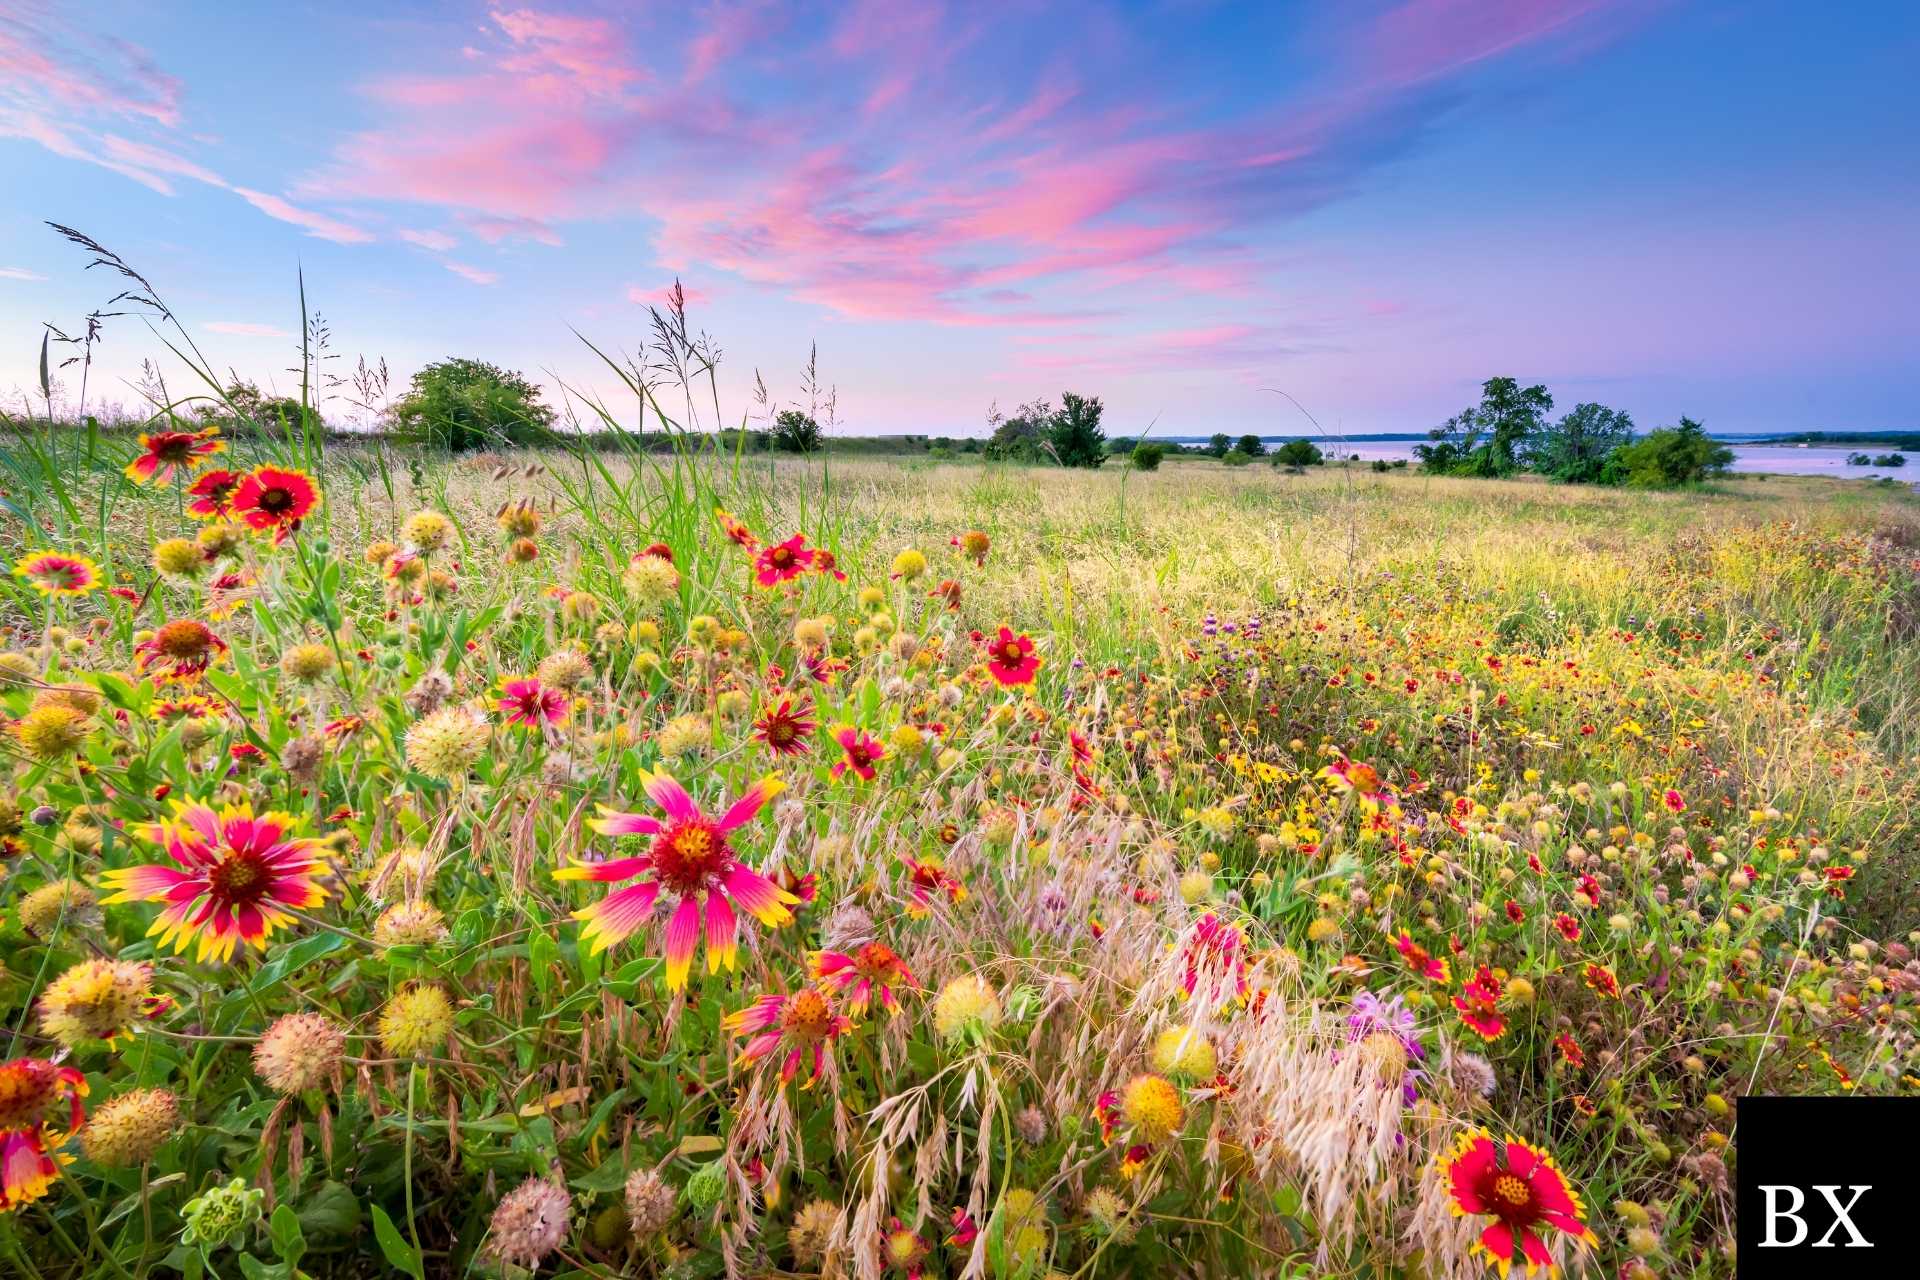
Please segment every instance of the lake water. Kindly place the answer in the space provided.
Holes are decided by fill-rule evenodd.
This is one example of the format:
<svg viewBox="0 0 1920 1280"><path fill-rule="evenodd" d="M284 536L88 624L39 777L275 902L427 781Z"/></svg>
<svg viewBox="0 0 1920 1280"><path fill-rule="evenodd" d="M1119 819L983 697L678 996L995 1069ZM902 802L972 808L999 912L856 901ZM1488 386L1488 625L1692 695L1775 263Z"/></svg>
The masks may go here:
<svg viewBox="0 0 1920 1280"><path fill-rule="evenodd" d="M1864 479L1881 475L1920 484L1920 453L1907 453L1907 465L1896 468L1850 465L1846 459L1851 452L1867 452L1878 456L1892 451L1885 446L1815 445L1804 446L1747 443L1735 439L1725 441L1735 452L1732 470L1737 473L1766 473ZM1388 440L1365 440L1336 443L1317 438L1316 442L1330 459L1337 455L1356 458L1363 462L1406 460L1412 462L1414 445L1424 442L1420 439ZM1269 449L1283 441L1269 440Z"/></svg>

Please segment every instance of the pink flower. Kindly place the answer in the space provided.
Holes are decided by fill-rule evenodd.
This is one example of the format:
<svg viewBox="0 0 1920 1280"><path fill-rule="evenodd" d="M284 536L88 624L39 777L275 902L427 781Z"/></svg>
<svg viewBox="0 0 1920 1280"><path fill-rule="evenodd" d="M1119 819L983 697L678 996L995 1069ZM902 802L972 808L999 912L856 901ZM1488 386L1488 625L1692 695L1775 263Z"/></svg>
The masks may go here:
<svg viewBox="0 0 1920 1280"><path fill-rule="evenodd" d="M844 758L832 765L831 777L837 780L850 770L864 781L872 781L877 775L875 765L885 758L885 749L879 741L851 725L842 725L834 730L834 738L844 752Z"/></svg>
<svg viewBox="0 0 1920 1280"><path fill-rule="evenodd" d="M626 938L646 922L663 891L678 899L665 931L666 980L671 991L685 988L704 917L708 974L737 967L737 906L769 927L787 924L799 899L739 860L726 837L747 823L785 786L776 776L762 779L716 819L703 813L679 782L663 772L641 775L646 795L664 812L665 820L607 809L591 824L601 833L614 836L645 835L655 837L647 851L639 855L571 866L554 872L556 879L620 882L644 875L649 878L619 890L573 915L586 922L580 936L597 953Z"/></svg>
<svg viewBox="0 0 1920 1280"><path fill-rule="evenodd" d="M508 723L534 727L564 724L569 717L571 706L569 697L563 690L545 686L536 678L526 677L505 682L497 707Z"/></svg>

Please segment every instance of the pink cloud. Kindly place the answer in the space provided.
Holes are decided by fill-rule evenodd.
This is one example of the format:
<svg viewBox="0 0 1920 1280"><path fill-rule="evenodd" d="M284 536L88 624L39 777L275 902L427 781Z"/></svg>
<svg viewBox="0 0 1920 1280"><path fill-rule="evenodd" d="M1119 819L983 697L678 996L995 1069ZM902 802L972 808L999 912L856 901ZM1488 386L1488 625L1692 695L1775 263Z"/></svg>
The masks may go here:
<svg viewBox="0 0 1920 1280"><path fill-rule="evenodd" d="M441 264L449 271L477 285L488 286L497 284L501 278L498 273L448 259Z"/></svg>
<svg viewBox="0 0 1920 1280"><path fill-rule="evenodd" d="M12 0L0 9L0 102L11 100L17 108L45 112L52 108L85 116L148 120L171 128L180 122L181 84L158 70L147 52L121 39L77 33L70 17L31 0Z"/></svg>
<svg viewBox="0 0 1920 1280"><path fill-rule="evenodd" d="M278 196L235 186L230 190L270 217L301 227L311 236L341 244L371 243L375 238L372 233L358 226L297 206Z"/></svg>
<svg viewBox="0 0 1920 1280"><path fill-rule="evenodd" d="M0 267L0 279L5 279L32 282L44 281L47 277L24 268L12 267Z"/></svg>
<svg viewBox="0 0 1920 1280"><path fill-rule="evenodd" d="M651 287L630 284L624 293L628 302L641 305L663 306L677 283L681 289L684 302L688 305L704 305L712 301L714 294L711 290L687 285L682 280Z"/></svg>
<svg viewBox="0 0 1920 1280"><path fill-rule="evenodd" d="M548 224L538 219L526 217L505 217L462 215L462 223L477 237L490 244L498 244L510 239L524 239L555 247L564 244L561 236Z"/></svg>
<svg viewBox="0 0 1920 1280"><path fill-rule="evenodd" d="M444 232L433 230L402 229L398 233L398 238L405 242L430 251L442 252L452 249L458 243L455 237Z"/></svg>

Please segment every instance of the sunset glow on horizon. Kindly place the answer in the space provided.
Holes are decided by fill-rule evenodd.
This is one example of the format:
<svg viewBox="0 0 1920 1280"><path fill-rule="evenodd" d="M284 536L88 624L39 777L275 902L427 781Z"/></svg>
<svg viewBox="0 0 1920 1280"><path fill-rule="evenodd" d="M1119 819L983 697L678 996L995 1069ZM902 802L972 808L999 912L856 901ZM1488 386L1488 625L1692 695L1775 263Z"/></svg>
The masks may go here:
<svg viewBox="0 0 1920 1280"><path fill-rule="evenodd" d="M1461 408L1494 373L1548 383L1562 407L1601 399L1650 426L1689 414L1719 431L1914 427L1920 253L1912 227L1920 171L1911 140L1920 18L1908 5L1819 6L1658 0L1377 0L1348 4L957 5L924 0L647 6L585 3L87 7L0 0L0 397L11 410L34 384L43 322L74 332L121 287L43 224L76 226L150 277L215 367L285 391L298 358L299 272L342 360L385 358L399 384L424 362L462 354L525 370L550 390L614 397L619 385L574 331L609 352L638 352L649 339L646 307L682 280L694 322L721 347L720 401L735 426L758 370L778 403L795 399L813 345L847 433L980 434L987 408L1074 390L1103 397L1112 435L1295 430L1303 421L1266 387L1285 388L1331 429L1421 431ZM143 358L155 358L177 394L196 390L133 316L108 320L89 399L133 406Z"/></svg>

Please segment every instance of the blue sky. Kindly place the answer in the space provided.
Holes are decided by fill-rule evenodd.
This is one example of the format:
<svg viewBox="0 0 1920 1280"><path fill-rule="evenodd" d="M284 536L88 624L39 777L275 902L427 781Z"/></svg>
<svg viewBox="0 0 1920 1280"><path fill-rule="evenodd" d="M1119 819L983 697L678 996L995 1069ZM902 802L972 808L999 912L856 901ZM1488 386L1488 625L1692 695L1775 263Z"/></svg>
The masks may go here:
<svg viewBox="0 0 1920 1280"><path fill-rule="evenodd" d="M1650 425L1688 414L1719 430L1920 427L1920 236L1916 6L1572 0L1374 0L1336 5L945 5L940 3L605 5L53 5L0 0L0 397L30 386L43 321L74 332L118 287L41 225L59 220L100 239L151 278L216 367L285 388L296 355L298 269L343 361L384 358L401 381L426 360L470 354L526 370L551 388L614 389L574 331L624 351L646 340L646 309L677 276L723 350L722 405L737 420L756 368L784 403L814 342L848 432L976 432L987 408L1072 389L1104 397L1114 434L1294 429L1275 385L1349 431L1420 430L1455 412L1492 373L1548 382L1562 406L1598 398ZM92 398L131 404L142 358L161 363L176 393L196 389L138 320L109 320Z"/></svg>

